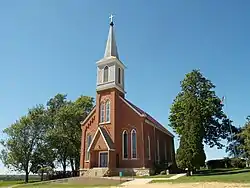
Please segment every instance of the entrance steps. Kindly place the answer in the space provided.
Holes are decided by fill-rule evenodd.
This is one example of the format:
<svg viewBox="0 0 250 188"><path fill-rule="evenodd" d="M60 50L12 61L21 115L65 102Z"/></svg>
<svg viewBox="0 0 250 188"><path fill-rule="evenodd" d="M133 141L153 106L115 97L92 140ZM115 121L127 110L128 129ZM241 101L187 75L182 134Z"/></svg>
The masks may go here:
<svg viewBox="0 0 250 188"><path fill-rule="evenodd" d="M102 177L106 176L108 172L108 168L91 168L84 172L83 176L86 177Z"/></svg>

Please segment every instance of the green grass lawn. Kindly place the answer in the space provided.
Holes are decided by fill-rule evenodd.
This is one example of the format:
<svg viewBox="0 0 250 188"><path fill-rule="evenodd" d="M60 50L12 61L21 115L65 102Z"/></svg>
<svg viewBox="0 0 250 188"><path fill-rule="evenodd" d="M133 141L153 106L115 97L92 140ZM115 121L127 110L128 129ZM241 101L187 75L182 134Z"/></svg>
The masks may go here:
<svg viewBox="0 0 250 188"><path fill-rule="evenodd" d="M24 183L23 181L0 181L0 187L6 187L12 185Z"/></svg>
<svg viewBox="0 0 250 188"><path fill-rule="evenodd" d="M207 170L201 171L197 174L195 174L192 176L186 176L179 178L175 180L154 180L150 183L170 182L173 183L179 183L198 182L218 182L237 183L250 183L250 169L218 169L216 170Z"/></svg>

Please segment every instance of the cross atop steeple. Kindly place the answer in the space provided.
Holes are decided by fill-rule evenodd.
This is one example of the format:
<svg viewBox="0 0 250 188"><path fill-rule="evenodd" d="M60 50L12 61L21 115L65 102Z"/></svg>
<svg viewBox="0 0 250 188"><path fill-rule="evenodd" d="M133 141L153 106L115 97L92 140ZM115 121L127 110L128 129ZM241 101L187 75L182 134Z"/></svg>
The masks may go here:
<svg viewBox="0 0 250 188"><path fill-rule="evenodd" d="M117 58L118 60L119 58L116 42L114 32L114 30L113 25L114 27L113 19L114 15L111 14L109 18L110 20L110 27L109 31L108 38L106 45L105 53L104 58L110 57L112 56Z"/></svg>
<svg viewBox="0 0 250 188"><path fill-rule="evenodd" d="M111 14L109 18L110 18L110 24L113 23L113 19L114 15Z"/></svg>

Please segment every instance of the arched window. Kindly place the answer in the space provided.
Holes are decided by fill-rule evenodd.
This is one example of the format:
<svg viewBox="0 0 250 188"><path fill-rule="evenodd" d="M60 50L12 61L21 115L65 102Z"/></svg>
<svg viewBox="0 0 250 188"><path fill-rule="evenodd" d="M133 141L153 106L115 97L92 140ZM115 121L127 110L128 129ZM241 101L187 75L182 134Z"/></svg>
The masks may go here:
<svg viewBox="0 0 250 188"><path fill-rule="evenodd" d="M132 159L136 159L137 157L137 144L136 131L134 128L131 132L131 157Z"/></svg>
<svg viewBox="0 0 250 188"><path fill-rule="evenodd" d="M101 103L100 110L100 121L101 123L104 122L104 114L105 108L104 110L104 105L105 104Z"/></svg>
<svg viewBox="0 0 250 188"><path fill-rule="evenodd" d="M147 156L148 160L151 160L151 150L150 141L150 137L148 134L147 145Z"/></svg>
<svg viewBox="0 0 250 188"><path fill-rule="evenodd" d="M126 130L124 132L123 130L122 139L122 155L123 159L128 159L128 134Z"/></svg>
<svg viewBox="0 0 250 188"><path fill-rule="evenodd" d="M90 145L92 140L92 136L91 135L87 135L86 144L87 145L86 150L86 157L85 155L87 162L90 158L90 152L89 154L88 149Z"/></svg>
<svg viewBox="0 0 250 188"><path fill-rule="evenodd" d="M109 68L107 65L104 69L104 75L103 82L108 82L109 72Z"/></svg>
<svg viewBox="0 0 250 188"><path fill-rule="evenodd" d="M122 69L118 68L118 83L121 84L121 70Z"/></svg>
<svg viewBox="0 0 250 188"><path fill-rule="evenodd" d="M106 122L110 122L110 101L108 101L110 100L106 101Z"/></svg>

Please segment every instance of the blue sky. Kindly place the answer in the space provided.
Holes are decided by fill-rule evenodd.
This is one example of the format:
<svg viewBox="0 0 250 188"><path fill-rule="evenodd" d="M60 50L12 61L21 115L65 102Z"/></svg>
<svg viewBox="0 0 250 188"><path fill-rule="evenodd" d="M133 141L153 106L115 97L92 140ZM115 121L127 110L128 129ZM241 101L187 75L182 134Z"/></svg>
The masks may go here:
<svg viewBox="0 0 250 188"><path fill-rule="evenodd" d="M59 93L67 93L69 98L73 100L82 95L95 96L96 76L96 67L95 62L103 57L109 26L109 13L115 14L115 30L120 58L127 67L125 78L127 98L152 115L162 123L167 126L170 106L180 89L180 82L188 72L195 68L199 68L216 86L216 91L219 96L225 95L227 99L226 111L236 125L243 124L246 116L250 114L249 105L250 107L250 91L247 85L250 81L249 73L250 45L250 28L249 24L250 14L249 10L250 0L236 0L206 1L194 0L190 1L160 0L156 1L132 0L123 1L119 0L107 0L103 1L91 0L22 0L0 1L0 101L0 130L4 129L21 116L26 114L28 108L40 103L45 104L48 99ZM227 154L222 150L210 149L206 148L207 159L223 157ZM6 171L0 162L0 173ZM176 148L179 142L175 142Z"/></svg>

